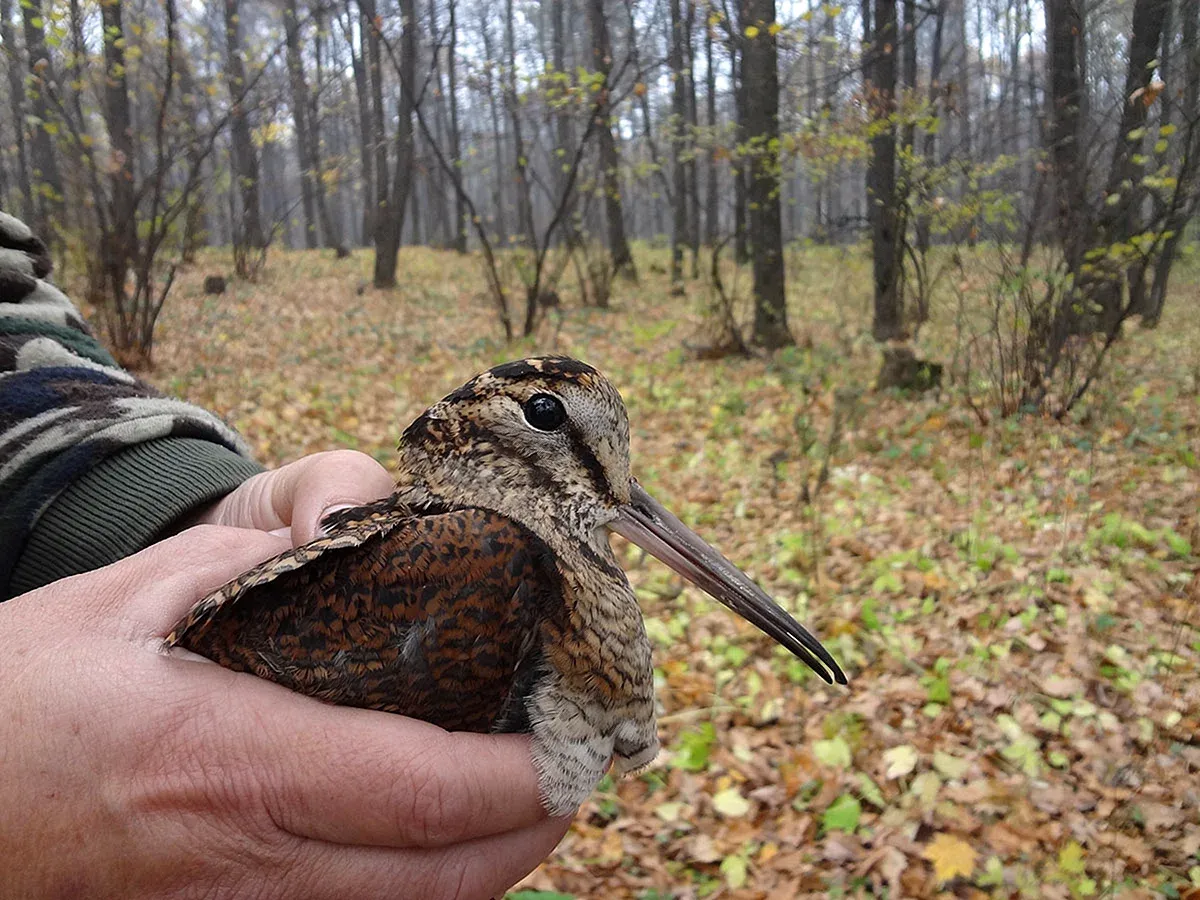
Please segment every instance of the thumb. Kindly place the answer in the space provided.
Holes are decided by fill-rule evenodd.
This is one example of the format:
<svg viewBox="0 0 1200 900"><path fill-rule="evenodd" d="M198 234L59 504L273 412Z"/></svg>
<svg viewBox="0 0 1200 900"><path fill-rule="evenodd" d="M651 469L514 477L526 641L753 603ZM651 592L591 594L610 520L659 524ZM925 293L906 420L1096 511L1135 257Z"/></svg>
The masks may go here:
<svg viewBox="0 0 1200 900"><path fill-rule="evenodd" d="M123 623L122 631L135 638L162 638L202 598L260 562L290 549L290 542L284 538L255 530L201 524L153 545L138 553L103 568L58 582L59 596L91 621L102 627L115 621Z"/></svg>

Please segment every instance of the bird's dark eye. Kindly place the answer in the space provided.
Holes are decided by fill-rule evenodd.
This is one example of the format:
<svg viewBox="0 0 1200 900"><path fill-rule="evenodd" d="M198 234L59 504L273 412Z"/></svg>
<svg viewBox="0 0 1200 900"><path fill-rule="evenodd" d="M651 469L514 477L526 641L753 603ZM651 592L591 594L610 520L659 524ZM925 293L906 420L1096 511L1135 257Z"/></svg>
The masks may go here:
<svg viewBox="0 0 1200 900"><path fill-rule="evenodd" d="M567 414L562 402L557 398L548 394L541 393L535 394L526 401L523 407L523 411L527 422L533 427L539 430L548 432L556 430L566 422Z"/></svg>

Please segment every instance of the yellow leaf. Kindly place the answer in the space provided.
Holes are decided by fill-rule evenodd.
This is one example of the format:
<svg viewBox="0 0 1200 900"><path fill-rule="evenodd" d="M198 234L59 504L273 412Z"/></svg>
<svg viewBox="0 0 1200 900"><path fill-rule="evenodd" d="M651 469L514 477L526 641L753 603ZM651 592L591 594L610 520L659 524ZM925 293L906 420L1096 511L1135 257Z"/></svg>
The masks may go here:
<svg viewBox="0 0 1200 900"><path fill-rule="evenodd" d="M655 809L655 812L663 821L670 822L678 821L685 805L680 802L666 802L658 805Z"/></svg>
<svg viewBox="0 0 1200 900"><path fill-rule="evenodd" d="M883 755L884 761L887 766L886 778L891 779L899 778L909 774L915 769L919 758L916 749L910 745L903 745L889 749Z"/></svg>
<svg viewBox="0 0 1200 900"><path fill-rule="evenodd" d="M782 31L783 26L780 23L776 22L769 25L769 33L773 36L778 35L780 31Z"/></svg>
<svg viewBox="0 0 1200 900"><path fill-rule="evenodd" d="M1064 873L1076 875L1084 874L1085 869L1083 849L1080 844L1075 841L1071 841L1059 851L1059 867Z"/></svg>
<svg viewBox="0 0 1200 900"><path fill-rule="evenodd" d="M750 39L754 39L759 33L758 27L752 25L746 27L744 31L745 36Z"/></svg>
<svg viewBox="0 0 1200 900"><path fill-rule="evenodd" d="M976 852L972 846L956 836L948 833L940 833L925 847L922 856L933 863L936 878L940 885L958 876L969 877L974 871L976 860Z"/></svg>
<svg viewBox="0 0 1200 900"><path fill-rule="evenodd" d="M744 886L747 880L748 870L747 860L741 856L731 856L723 860L720 866L720 870L725 877L727 883L730 888L736 890Z"/></svg>
<svg viewBox="0 0 1200 900"><path fill-rule="evenodd" d="M713 795L712 804L715 810L723 816L735 818L744 816L751 810L751 803L743 797L736 787L730 787Z"/></svg>
<svg viewBox="0 0 1200 900"><path fill-rule="evenodd" d="M969 767L969 762L942 751L935 751L933 758L934 768L942 775L948 779L961 779Z"/></svg>

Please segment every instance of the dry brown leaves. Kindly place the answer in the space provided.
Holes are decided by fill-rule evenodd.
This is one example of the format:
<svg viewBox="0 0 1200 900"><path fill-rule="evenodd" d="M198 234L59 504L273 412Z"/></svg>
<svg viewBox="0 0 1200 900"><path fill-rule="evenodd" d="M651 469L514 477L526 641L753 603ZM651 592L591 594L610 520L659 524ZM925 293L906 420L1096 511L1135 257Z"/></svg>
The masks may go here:
<svg viewBox="0 0 1200 900"><path fill-rule="evenodd" d="M981 430L952 395L914 400L864 393L854 405L824 493L806 506L800 483L815 476L821 444L802 456L796 428L826 436L837 388L865 388L875 365L871 344L858 338L866 303L836 306L833 297L866 297L861 257L813 250L796 276L794 326L810 349L758 361L687 363L678 348L697 326L689 301L674 299L643 259L644 283L623 289L609 314L568 308L562 331L508 347L501 344L474 265L449 253L404 249L399 264L407 282L394 293L362 292L370 254L339 263L309 253L274 254L266 282L207 299L199 290L203 269L182 278L163 319L156 382L229 418L269 463L340 445L357 447L386 460L403 426L421 409L483 367L534 352L568 352L602 367L622 389L631 410L636 471L665 502L746 568L824 637L852 676L849 689L827 688L754 632L632 551L626 560L656 645L664 754L645 776L602 786L555 854L524 884L525 896L786 899L807 896L1196 896L1200 891L1200 605L1196 394L1200 355L1195 282L1184 272L1164 325L1119 349L1116 378L1094 395L1086 423L1002 422ZM951 345L934 343L923 355L946 359Z"/></svg>

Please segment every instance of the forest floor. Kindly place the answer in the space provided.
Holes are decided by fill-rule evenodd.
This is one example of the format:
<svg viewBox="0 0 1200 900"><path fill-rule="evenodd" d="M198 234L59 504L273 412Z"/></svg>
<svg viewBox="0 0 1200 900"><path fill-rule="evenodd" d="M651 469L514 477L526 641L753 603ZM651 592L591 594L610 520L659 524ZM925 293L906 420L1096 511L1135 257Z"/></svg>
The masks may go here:
<svg viewBox="0 0 1200 900"><path fill-rule="evenodd" d="M535 339L504 345L476 262L443 251L402 249L403 286L391 293L367 289L370 252L336 263L329 252L274 252L259 284L234 283L224 297L203 296L203 275L228 269L228 257L215 253L180 278L162 319L154 383L227 416L268 464L347 445L389 461L401 430L422 409L484 367L537 352L575 354L602 369L622 391L631 412L634 470L650 491L743 567L823 639L851 676L849 688L830 688L763 636L626 544L618 548L643 605L656 654L663 754L639 777L602 784L554 855L511 896L523 898L664 898L1200 896L1200 408L1200 266L1181 265L1163 324L1155 331L1135 330L1117 346L1105 377L1065 422L1032 416L980 422L954 384L916 398L869 389L879 363L869 336L869 264L862 248L804 250L790 261L792 328L800 344L769 359L693 361L683 345L701 343L701 309L710 298L702 280L670 298L661 254L640 251L641 285L617 284L611 311L581 310L564 290L561 323L552 312ZM947 362L964 345L949 298L921 337L922 355ZM819 471L828 448L828 482L812 497ZM841 432L828 446L835 411Z"/></svg>

